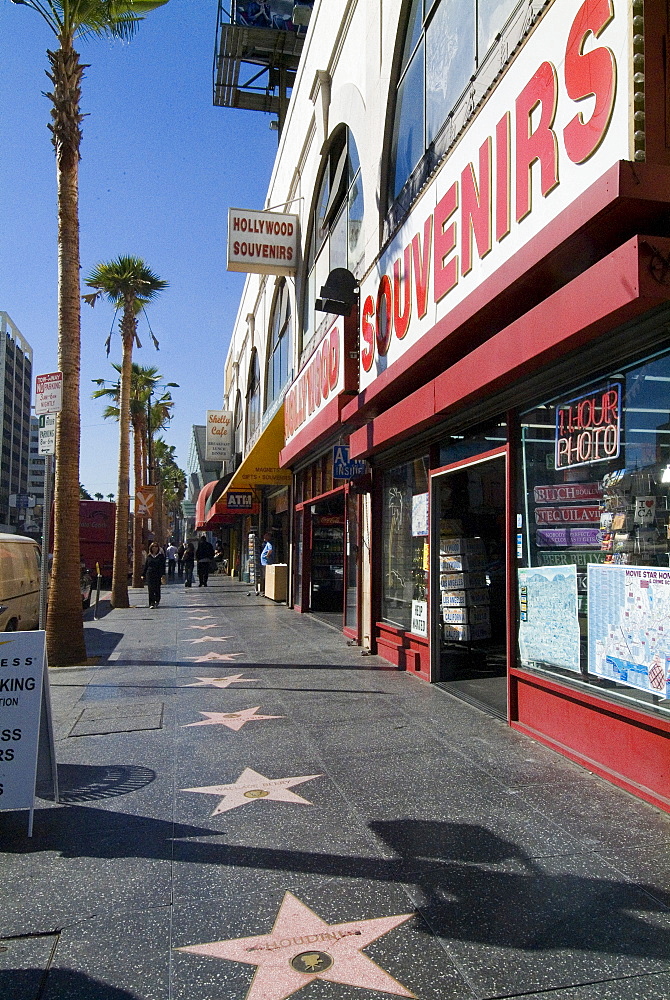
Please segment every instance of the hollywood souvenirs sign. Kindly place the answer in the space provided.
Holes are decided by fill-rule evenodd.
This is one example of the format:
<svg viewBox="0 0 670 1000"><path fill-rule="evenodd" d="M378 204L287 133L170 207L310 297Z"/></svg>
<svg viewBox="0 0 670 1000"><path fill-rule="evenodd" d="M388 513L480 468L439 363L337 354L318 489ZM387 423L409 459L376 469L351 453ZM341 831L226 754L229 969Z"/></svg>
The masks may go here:
<svg viewBox="0 0 670 1000"><path fill-rule="evenodd" d="M298 245L298 216L265 211L255 211L230 208L228 219L228 256L227 269L231 271L281 275L295 275Z"/></svg>
<svg viewBox="0 0 670 1000"><path fill-rule="evenodd" d="M284 406L285 424L285 438L286 444L333 399L344 389L344 321L341 317L336 320L290 388L285 398Z"/></svg>
<svg viewBox="0 0 670 1000"><path fill-rule="evenodd" d="M632 121L629 115L632 66L632 6L623 0L555 0L512 62L503 77L419 201L415 209L361 287L361 348L360 387L365 388L527 243L618 160L631 158Z"/></svg>

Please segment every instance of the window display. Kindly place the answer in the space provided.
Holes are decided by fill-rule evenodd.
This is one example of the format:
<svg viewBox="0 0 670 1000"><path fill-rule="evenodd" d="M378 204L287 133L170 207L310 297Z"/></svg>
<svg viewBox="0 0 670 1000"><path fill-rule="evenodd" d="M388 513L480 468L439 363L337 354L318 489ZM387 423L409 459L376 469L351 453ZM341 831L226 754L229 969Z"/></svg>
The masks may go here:
<svg viewBox="0 0 670 1000"><path fill-rule="evenodd" d="M423 457L385 472L383 489L382 560L382 620L403 629L412 630L412 602L428 602L429 556L428 513L428 457ZM421 618L420 609L415 607L417 621Z"/></svg>
<svg viewBox="0 0 670 1000"><path fill-rule="evenodd" d="M670 608L666 592L670 595L670 355L666 354L621 370L522 415L519 495L523 503L517 513L520 617L519 642L521 665L568 676L656 711L670 713ZM577 580L577 603L567 598ZM575 634L580 636L579 659L575 653Z"/></svg>

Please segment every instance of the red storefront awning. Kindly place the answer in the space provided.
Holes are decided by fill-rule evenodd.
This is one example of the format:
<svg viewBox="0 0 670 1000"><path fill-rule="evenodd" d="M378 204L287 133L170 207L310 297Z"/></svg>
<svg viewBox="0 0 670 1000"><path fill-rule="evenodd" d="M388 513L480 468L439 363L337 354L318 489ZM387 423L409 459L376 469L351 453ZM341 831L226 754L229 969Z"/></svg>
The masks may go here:
<svg viewBox="0 0 670 1000"><path fill-rule="evenodd" d="M195 528L196 531L205 530L207 525L206 504L212 493L220 480L213 480L205 485L201 490L196 501Z"/></svg>

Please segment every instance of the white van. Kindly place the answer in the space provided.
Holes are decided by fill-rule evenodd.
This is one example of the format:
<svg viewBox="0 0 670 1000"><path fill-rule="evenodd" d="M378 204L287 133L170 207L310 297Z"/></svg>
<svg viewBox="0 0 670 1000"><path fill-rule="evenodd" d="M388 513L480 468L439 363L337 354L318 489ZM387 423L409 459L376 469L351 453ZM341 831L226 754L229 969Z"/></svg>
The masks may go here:
<svg viewBox="0 0 670 1000"><path fill-rule="evenodd" d="M38 628L39 620L40 559L40 548L36 541L28 537L12 534L0 533L0 631L32 630Z"/></svg>

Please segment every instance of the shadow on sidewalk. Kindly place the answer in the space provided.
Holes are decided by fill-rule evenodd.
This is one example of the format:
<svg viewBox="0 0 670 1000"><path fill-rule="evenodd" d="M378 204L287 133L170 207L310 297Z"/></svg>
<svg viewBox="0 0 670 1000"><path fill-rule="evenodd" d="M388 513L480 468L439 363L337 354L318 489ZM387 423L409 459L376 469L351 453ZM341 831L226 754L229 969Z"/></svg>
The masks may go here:
<svg viewBox="0 0 670 1000"><path fill-rule="evenodd" d="M225 827L214 830L88 807L76 806L36 811L34 840L25 837L25 812L0 814L0 825L5 853L25 854L52 851L65 858L88 856L98 858L134 857L259 871L287 872L329 878L353 879L413 887L420 900L420 911L432 933L447 939L532 951L564 949L650 959L667 963L670 955L670 928L660 924L661 914L667 919L670 895L657 887L606 875L614 869L604 868L601 878L562 869L595 865L592 854L549 857L536 862L520 845L501 837L483 825L407 819L370 823L370 829L397 853L394 858L364 857L203 842L202 838L224 836Z"/></svg>
<svg viewBox="0 0 670 1000"><path fill-rule="evenodd" d="M111 765L101 766L58 763L59 796L61 804L72 804L111 798L125 795L145 787L156 779L156 772L149 768L133 765Z"/></svg>
<svg viewBox="0 0 670 1000"><path fill-rule="evenodd" d="M64 969L53 969L46 972L42 969L0 970L0 996L5 1000L84 1000L136 1000L136 995L94 979L82 973Z"/></svg>

